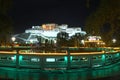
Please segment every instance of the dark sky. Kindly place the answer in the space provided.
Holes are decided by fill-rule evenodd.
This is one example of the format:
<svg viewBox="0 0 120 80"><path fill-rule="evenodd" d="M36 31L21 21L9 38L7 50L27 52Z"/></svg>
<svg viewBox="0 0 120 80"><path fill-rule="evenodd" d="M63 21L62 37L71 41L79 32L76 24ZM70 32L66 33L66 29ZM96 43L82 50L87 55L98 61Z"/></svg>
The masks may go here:
<svg viewBox="0 0 120 80"><path fill-rule="evenodd" d="M99 3L99 0L90 0L90 6L91 7L87 8L86 3L87 0L14 0L13 8L11 12L11 14L14 24L14 29L15 33L19 33L24 32L25 29L30 28L32 27L30 26L38 25L42 25L44 23L51 23L64 24L68 24L70 26L84 26L84 25L86 19L90 14L94 12Z"/></svg>

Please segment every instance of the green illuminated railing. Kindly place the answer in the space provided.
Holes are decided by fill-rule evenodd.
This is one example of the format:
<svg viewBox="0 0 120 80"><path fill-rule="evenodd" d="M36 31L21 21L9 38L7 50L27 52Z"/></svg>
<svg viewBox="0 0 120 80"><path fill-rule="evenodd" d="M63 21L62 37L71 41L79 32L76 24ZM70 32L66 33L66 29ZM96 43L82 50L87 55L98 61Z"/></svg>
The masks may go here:
<svg viewBox="0 0 120 80"><path fill-rule="evenodd" d="M90 52L88 49L86 52L81 51L81 52L79 51L84 49L75 48L75 49L68 48L62 49L65 51L61 53L56 52L52 53L43 53L45 52L41 53L37 52L38 53L34 52L30 52L31 50L32 49L28 49L26 50L21 48L17 49L15 48L11 51L0 51L0 66L6 66L20 68L25 68L23 67L31 68L48 69L71 69L88 68L100 67L116 63L117 61L118 63L120 59L120 55L119 51L110 51L112 50L105 52L107 51L101 51L106 49L93 49L92 50L99 50L97 51L96 52L94 51ZM23 50L25 51L22 51Z"/></svg>

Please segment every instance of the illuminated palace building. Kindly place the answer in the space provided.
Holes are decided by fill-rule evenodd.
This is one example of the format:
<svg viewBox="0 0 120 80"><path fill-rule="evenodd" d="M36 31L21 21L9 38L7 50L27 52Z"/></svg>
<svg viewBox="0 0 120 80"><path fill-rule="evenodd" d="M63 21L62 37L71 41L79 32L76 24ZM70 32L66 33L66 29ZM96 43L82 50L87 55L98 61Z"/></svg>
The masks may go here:
<svg viewBox="0 0 120 80"><path fill-rule="evenodd" d="M69 38L74 35L78 33L79 33L79 34L84 36L86 33L85 31L82 31L80 27L68 28L68 25L64 24L60 25L56 24L44 24L41 26L32 26L32 28L28 29L25 30L25 33L17 34L13 36L16 38L15 42L24 43L28 44L31 43L38 43L40 38L41 40L40 39L41 43L45 43L45 40L49 41L53 41L53 43L56 43L58 33L64 32L62 33L67 33L69 37L67 38ZM65 37L65 35L61 35L61 37Z"/></svg>

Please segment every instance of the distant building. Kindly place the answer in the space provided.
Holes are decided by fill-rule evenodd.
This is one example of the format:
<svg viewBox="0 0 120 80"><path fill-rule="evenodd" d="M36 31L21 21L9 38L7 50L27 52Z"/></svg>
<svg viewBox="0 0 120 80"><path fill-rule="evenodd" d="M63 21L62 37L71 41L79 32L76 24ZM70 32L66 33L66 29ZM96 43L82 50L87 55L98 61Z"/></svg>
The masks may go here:
<svg viewBox="0 0 120 80"><path fill-rule="evenodd" d="M51 40L55 43L56 42L57 34L61 32L65 32L69 34L69 38L70 37L76 34L77 33L81 33L79 34L84 35L87 33L84 31L82 31L80 27L68 28L68 25L64 24L60 25L56 24L44 24L41 26L32 26L32 28L28 29L25 30L25 33L17 34L13 36L17 39L16 40L15 42L22 43L27 43L25 44L34 43L38 43L39 41L38 42L38 37L42 38L41 39L41 42L44 43L45 43L46 38L49 42Z"/></svg>
<svg viewBox="0 0 120 80"><path fill-rule="evenodd" d="M105 42L102 40L101 36L88 36L84 42L84 45L87 47L104 47L105 46Z"/></svg>

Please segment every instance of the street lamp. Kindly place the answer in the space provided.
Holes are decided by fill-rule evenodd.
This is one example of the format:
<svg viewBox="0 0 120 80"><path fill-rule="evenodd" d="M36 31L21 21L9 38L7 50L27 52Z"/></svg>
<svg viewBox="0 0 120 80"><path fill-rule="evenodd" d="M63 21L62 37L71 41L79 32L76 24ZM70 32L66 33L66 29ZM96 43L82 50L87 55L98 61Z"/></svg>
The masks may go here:
<svg viewBox="0 0 120 80"><path fill-rule="evenodd" d="M13 42L17 39L14 37L11 38L12 42Z"/></svg>
<svg viewBox="0 0 120 80"><path fill-rule="evenodd" d="M115 44L117 40L116 39L112 39L113 46L117 45Z"/></svg>
<svg viewBox="0 0 120 80"><path fill-rule="evenodd" d="M85 41L83 40L80 41L82 42L80 43L85 44Z"/></svg>
<svg viewBox="0 0 120 80"><path fill-rule="evenodd" d="M115 43L116 43L117 40L116 39L112 39L112 42Z"/></svg>
<svg viewBox="0 0 120 80"><path fill-rule="evenodd" d="M17 39L14 37L11 38L13 45L12 43L12 48L14 45L14 41Z"/></svg>
<svg viewBox="0 0 120 80"><path fill-rule="evenodd" d="M83 46L84 48L85 46L85 41L83 40L81 40L81 42Z"/></svg>

